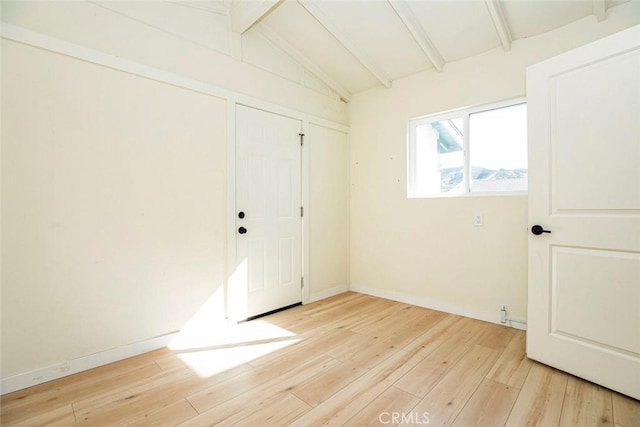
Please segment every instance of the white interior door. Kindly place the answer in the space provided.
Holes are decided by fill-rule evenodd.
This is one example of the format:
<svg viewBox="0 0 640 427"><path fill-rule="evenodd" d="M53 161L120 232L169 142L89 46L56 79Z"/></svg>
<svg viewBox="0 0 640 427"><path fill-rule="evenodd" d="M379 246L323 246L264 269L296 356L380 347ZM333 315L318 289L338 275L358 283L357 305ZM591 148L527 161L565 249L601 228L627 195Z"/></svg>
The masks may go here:
<svg viewBox="0 0 640 427"><path fill-rule="evenodd" d="M242 318L250 317L301 302L302 253L301 238L301 148L300 143L301 121L243 106L238 106L236 112L236 209L237 263L240 269L244 269L242 288L246 295L240 296L244 306L235 314Z"/></svg>
<svg viewBox="0 0 640 427"><path fill-rule="evenodd" d="M527 88L529 123L529 226L539 225L551 233L529 234L529 267L527 353L529 357L638 399L640 395L640 25L531 67L527 70Z"/></svg>

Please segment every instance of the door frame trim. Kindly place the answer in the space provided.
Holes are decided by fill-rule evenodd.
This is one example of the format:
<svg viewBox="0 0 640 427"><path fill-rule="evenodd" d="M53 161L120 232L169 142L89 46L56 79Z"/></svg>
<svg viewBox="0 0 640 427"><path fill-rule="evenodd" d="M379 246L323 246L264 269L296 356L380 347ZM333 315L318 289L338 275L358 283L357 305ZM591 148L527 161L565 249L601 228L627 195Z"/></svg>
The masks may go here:
<svg viewBox="0 0 640 427"><path fill-rule="evenodd" d="M238 320L237 315L233 311L230 302L229 281L236 265L237 236L235 231L236 196L236 107L240 105L298 120L301 122L302 133L306 135L301 152L301 200L304 207L304 215L302 219L302 276L304 280L304 286L302 290L302 305L310 302L310 291L312 284L309 278L310 252L310 214L312 209L310 205L310 158L309 154L310 138L310 125L315 124L349 134L349 127L344 125L315 117L304 113L257 100L247 103L245 98L229 97L227 101L227 237L227 259L224 285L225 299L225 316L231 324Z"/></svg>

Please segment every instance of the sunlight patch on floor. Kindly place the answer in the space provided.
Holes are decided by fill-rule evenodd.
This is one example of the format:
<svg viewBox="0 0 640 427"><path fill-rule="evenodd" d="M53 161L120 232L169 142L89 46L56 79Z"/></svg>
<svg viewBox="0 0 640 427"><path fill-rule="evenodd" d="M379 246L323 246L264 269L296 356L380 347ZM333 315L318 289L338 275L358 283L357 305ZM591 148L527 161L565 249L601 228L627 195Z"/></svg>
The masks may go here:
<svg viewBox="0 0 640 427"><path fill-rule="evenodd" d="M211 376L274 352L300 341L293 332L283 329L264 320L257 320L236 324L220 319L219 306L221 286L185 325L175 339L170 343L169 348L175 351L178 358L200 376L204 378Z"/></svg>
<svg viewBox="0 0 640 427"><path fill-rule="evenodd" d="M259 344L239 343L236 345L224 346L220 348L209 349L205 348L192 351L179 352L176 356L202 378L207 378L250 361L254 360L294 344L301 340L293 338L284 340L271 342L260 342Z"/></svg>

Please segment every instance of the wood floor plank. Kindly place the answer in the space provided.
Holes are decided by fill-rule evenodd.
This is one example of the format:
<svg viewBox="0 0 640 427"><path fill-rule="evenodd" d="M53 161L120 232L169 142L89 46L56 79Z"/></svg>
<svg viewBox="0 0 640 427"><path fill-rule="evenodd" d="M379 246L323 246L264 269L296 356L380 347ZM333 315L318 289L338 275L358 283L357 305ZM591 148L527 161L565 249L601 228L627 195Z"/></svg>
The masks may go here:
<svg viewBox="0 0 640 427"><path fill-rule="evenodd" d="M440 346L426 356L416 367L397 382L396 386L418 397L423 397L439 382L441 378L447 374L464 355L473 348L475 341L483 334L485 326L479 322L468 322L464 321L458 326L462 328L457 334L449 335ZM416 355L422 355L422 352L418 351Z"/></svg>
<svg viewBox="0 0 640 427"><path fill-rule="evenodd" d="M195 371L181 369L170 371L164 371L150 380L140 381L130 384L128 388L111 390L93 398L81 400L73 404L78 425L109 425L119 422L129 422L147 413L154 412L184 399L189 393L197 393L207 388L219 383L220 378L224 378L224 375L208 377L202 377Z"/></svg>
<svg viewBox="0 0 640 427"><path fill-rule="evenodd" d="M516 400L520 390L497 382L490 379L485 378L466 404L453 423L453 427L468 427L475 426L479 427L488 426L501 426L505 423Z"/></svg>
<svg viewBox="0 0 640 427"><path fill-rule="evenodd" d="M348 330L343 332L343 337L337 345L329 345L318 350L342 362L354 359L356 357L369 347L372 343L386 347L389 346L385 343L381 344L379 340Z"/></svg>
<svg viewBox="0 0 640 427"><path fill-rule="evenodd" d="M477 343L485 347L492 348L501 351L505 350L508 345L517 333L523 331L517 331L516 329L503 327L502 325L493 324L485 322L487 328L483 335L478 339Z"/></svg>
<svg viewBox="0 0 640 427"><path fill-rule="evenodd" d="M94 377L86 373L76 376L77 381L71 381L69 377L44 384L45 387L37 386L27 390L27 393L10 394L2 397L2 419L3 423L17 422L31 417L34 412L47 412L59 407L83 400L97 397L105 393L105 391L128 390L132 384L142 381L147 381L152 379L162 372L155 363L144 358L145 364L132 363L112 364L100 368Z"/></svg>
<svg viewBox="0 0 640 427"><path fill-rule="evenodd" d="M19 421L13 422L4 418L5 417L0 418L1 425L6 426L24 427L43 426L68 426L75 423L75 417L72 405L69 404L49 410L37 413L33 413Z"/></svg>
<svg viewBox="0 0 640 427"><path fill-rule="evenodd" d="M188 399L189 401L199 413L204 412L225 401L248 392L271 380L273 376L272 372L268 369L262 368L257 368L232 378L226 381L212 385L197 393L189 394ZM278 373L282 375L287 374L287 370L283 370ZM291 365L287 368L292 369L296 366Z"/></svg>
<svg viewBox="0 0 640 427"><path fill-rule="evenodd" d="M361 426L382 426L392 424L394 419L399 419L402 414L409 414L420 399L396 387L391 386L368 405L345 423L344 426L356 427Z"/></svg>
<svg viewBox="0 0 640 427"><path fill-rule="evenodd" d="M74 402L74 408L79 419L82 419L92 413L115 403L135 400L146 392L153 392L156 388L164 385L177 383L186 380L195 380L197 377L193 372L184 370L161 372L161 374L131 382L128 387L119 387L111 389L107 389L100 393L81 398Z"/></svg>
<svg viewBox="0 0 640 427"><path fill-rule="evenodd" d="M131 389L114 394L107 394L101 399L91 399L87 401L81 401L74 405L78 425L94 426L99 425L111 425L128 422L137 418L146 413L154 412L181 400L188 391L197 390L205 386L206 380L199 377L193 373L177 371L171 375L166 375L146 383L133 385Z"/></svg>
<svg viewBox="0 0 640 427"><path fill-rule="evenodd" d="M569 375L539 363L534 363L526 379L505 426L513 427L530 426L557 426L559 423Z"/></svg>
<svg viewBox="0 0 640 427"><path fill-rule="evenodd" d="M368 304L375 304L375 301L367 302L363 302L358 298L354 298L345 302L339 301L332 305L324 306L321 311L314 313L310 311L296 317L296 321L287 324L286 329L297 334L308 332L320 329L334 327L339 323L348 319L354 316L354 310L365 309Z"/></svg>
<svg viewBox="0 0 640 427"><path fill-rule="evenodd" d="M208 365L215 365L216 359L221 358L215 356L211 357L207 360L207 353L211 354L211 351L190 351L176 350L170 354L159 358L156 361L157 365L164 371L178 370L179 369L192 371L194 369L192 365L201 363L199 359L190 359L191 354L199 353L204 363L204 369L212 372L216 372L220 379L224 377L231 377L252 369L252 366L246 362L235 360L230 363L224 363L219 366L205 366Z"/></svg>
<svg viewBox="0 0 640 427"><path fill-rule="evenodd" d="M512 387L521 388L534 362L526 357L525 346L525 333L522 331L516 331L516 332L501 355L498 360L489 373L487 377L501 383Z"/></svg>
<svg viewBox="0 0 640 427"><path fill-rule="evenodd" d="M292 346L283 349L249 362L252 367L260 367L268 365L275 366L274 364L290 363L303 357L315 356L320 353L331 351L333 348L342 346L345 341L350 339L354 336L354 332L348 330L328 328L326 330L305 334L299 335L300 341Z"/></svg>
<svg viewBox="0 0 640 427"><path fill-rule="evenodd" d="M403 347L404 351L419 353L426 356L440 346L444 342L450 339L454 336L464 332L469 324L469 319L454 315L449 314L443 319L431 328L427 330Z"/></svg>
<svg viewBox="0 0 640 427"><path fill-rule="evenodd" d="M293 393L298 397L312 406L316 406L361 376L387 358L399 350L382 341L375 342L363 348L356 354L342 363L330 369L321 377L312 379L293 389Z"/></svg>
<svg viewBox="0 0 640 427"><path fill-rule="evenodd" d="M339 316L346 315L350 316L356 314L361 308L364 312L368 312L368 307L373 307L381 303L388 305L388 303L384 302L377 298L366 295L349 292L338 298L335 298L332 304L316 305L304 314L315 318L322 317L328 320ZM353 309L358 308L358 310Z"/></svg>
<svg viewBox="0 0 640 427"><path fill-rule="evenodd" d="M307 345L303 345L295 351L276 352L271 355L265 357L263 363L249 371L245 372L226 381L214 384L201 392L187 396L189 400L199 412L204 412L216 405L221 403L222 396L227 400L255 388L276 377L283 377L296 368L304 364L317 359L318 355L322 355L322 348L330 348L334 345L338 345L344 340L354 335L352 331L336 330L331 330L331 332L323 335L321 339L309 340Z"/></svg>
<svg viewBox="0 0 640 427"><path fill-rule="evenodd" d="M396 306L385 300L381 300L375 304L376 308L375 310L363 316L352 316L346 317L336 323L337 327L345 328L358 333L363 329L372 327L372 325L381 325L391 316L402 309L402 307Z"/></svg>
<svg viewBox="0 0 640 427"><path fill-rule="evenodd" d="M410 314L414 311L415 315L406 319L401 316L397 319L395 327L389 329L387 333L380 335L381 339L397 347L402 348L414 341L416 337L424 331L429 329L442 320L448 315L444 313L417 307L412 307L413 310L408 310L406 314Z"/></svg>
<svg viewBox="0 0 640 427"><path fill-rule="evenodd" d="M631 398L614 392L612 395L613 411L614 422L617 426L628 427L635 427L640 426L640 401Z"/></svg>
<svg viewBox="0 0 640 427"><path fill-rule="evenodd" d="M269 316L269 321L285 322L290 325L294 325L307 317L316 316L332 317L337 313L353 313L353 305L366 306L377 301L377 299L367 295L350 292L345 293L338 295L310 304L297 307L293 310L288 310L284 312L280 312Z"/></svg>
<svg viewBox="0 0 640 427"><path fill-rule="evenodd" d="M130 358L98 367L68 376L4 395L1 398L3 408L8 408L15 404L21 405L34 399L41 399L44 393L52 391L56 394L58 390L68 390L83 389L87 383L94 383L111 379L133 372L146 365L153 364L154 360L162 355L168 354L172 351L166 348L162 348Z"/></svg>
<svg viewBox="0 0 640 427"><path fill-rule="evenodd" d="M380 316L373 322L359 325L350 329L353 331L363 335L371 336L372 338L379 339L383 336L391 333L398 328L404 326L398 324L398 319L409 320L409 322L416 313L411 311L411 306L406 304L401 305L393 305L389 307L389 309L384 311L384 316Z"/></svg>
<svg viewBox="0 0 640 427"><path fill-rule="evenodd" d="M562 426L584 426L613 427L613 412L611 391L584 380L577 378L573 376L569 376L566 389L564 403L559 425Z"/></svg>
<svg viewBox="0 0 640 427"><path fill-rule="evenodd" d="M288 425L294 420L310 410L310 406L290 393L287 393L282 396L275 396L272 400L268 401L258 410L249 416L237 422L233 423L234 426L244 426L248 427L261 426L284 426Z"/></svg>
<svg viewBox="0 0 640 427"><path fill-rule="evenodd" d="M285 376L274 376L268 381L255 388L250 388L247 392L237 395L229 400L225 394L209 395L206 398L214 400L204 403L198 402L199 396L194 396L187 398L201 413L197 416L180 425L189 426L224 424L232 424L243 419L262 407L267 402L274 398L278 398L288 393L298 385L312 378L319 376L328 369L340 362L326 355L319 355L306 363L296 366ZM209 408L205 411L199 410L196 405ZM221 389L219 393L224 393L225 389Z"/></svg>
<svg viewBox="0 0 640 427"><path fill-rule="evenodd" d="M356 331L356 328L361 325L365 325L371 323L377 319L383 314L398 308L393 301L377 298L369 297L365 302L361 302L349 313L345 316L346 313L332 313L322 314L335 318L337 314L341 315L337 322L332 323L332 326L345 328Z"/></svg>
<svg viewBox="0 0 640 427"><path fill-rule="evenodd" d="M414 408L415 413L428 413L431 425L450 425L466 403L471 395L482 381L498 356L499 351L478 345L474 345L472 349L463 356L460 360Z"/></svg>
<svg viewBox="0 0 640 427"><path fill-rule="evenodd" d="M181 399L158 410L145 412L127 422L127 427L169 426L167 425L175 425L199 415L193 407L186 399Z"/></svg>
<svg viewBox="0 0 640 427"><path fill-rule="evenodd" d="M93 384L109 381L116 383L134 373L138 373L141 369L150 368L157 372L157 367L153 367L155 358L161 355L169 354L171 350L161 349L114 363L109 364L52 381L7 394L2 396L2 407L6 409L35 404L37 401L47 400L56 395L58 401L62 400L61 392L69 393L82 392Z"/></svg>
<svg viewBox="0 0 640 427"><path fill-rule="evenodd" d="M396 352L359 378L348 385L295 421L291 425L302 427L326 425L341 425L345 423L390 387L401 377L410 370L421 360L421 356L405 352L401 350Z"/></svg>

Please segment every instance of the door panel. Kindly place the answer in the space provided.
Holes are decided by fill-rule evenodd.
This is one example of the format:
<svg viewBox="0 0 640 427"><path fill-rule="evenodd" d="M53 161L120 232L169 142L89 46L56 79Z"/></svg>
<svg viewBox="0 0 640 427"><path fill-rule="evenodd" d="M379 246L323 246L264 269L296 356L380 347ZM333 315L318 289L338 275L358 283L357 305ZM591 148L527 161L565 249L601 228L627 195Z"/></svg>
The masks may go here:
<svg viewBox="0 0 640 427"><path fill-rule="evenodd" d="M619 351L640 354L640 340L630 340L629 337L640 337L640 322L634 322L630 313L637 312L640 299L640 289L637 274L640 269L640 254L635 253L553 246L552 251L552 265L551 314L552 318L551 331L557 334L568 336L594 345Z"/></svg>
<svg viewBox="0 0 640 427"><path fill-rule="evenodd" d="M249 272L248 279L249 293L264 290L265 272L265 261L266 257L265 250L265 239L254 237L250 239L247 239L246 246L248 246L248 262L247 264ZM244 254L244 247L243 250L239 252Z"/></svg>
<svg viewBox="0 0 640 427"><path fill-rule="evenodd" d="M527 88L529 123L529 225L539 224L552 232L539 235L529 234L529 275L527 353L529 357L639 399L640 397L640 31L639 26L535 65L527 69Z"/></svg>
<svg viewBox="0 0 640 427"><path fill-rule="evenodd" d="M279 216L282 218L293 218L293 204L296 199L292 193L294 189L292 185L292 175L294 168L293 162L288 158L280 158L278 161L278 200Z"/></svg>
<svg viewBox="0 0 640 427"><path fill-rule="evenodd" d="M246 318L296 303L301 301L301 274L302 269L301 220L298 212L301 205L300 139L301 121L238 105L236 113L237 124L236 137L236 205L238 213L244 211L244 218L236 217L236 229L243 227L247 230L245 234L237 234L236 257L237 265L247 270L245 274L237 274L248 283L233 284L243 288L246 295L245 307L235 307L235 317Z"/></svg>
<svg viewBox="0 0 640 427"><path fill-rule="evenodd" d="M631 136L640 134L639 100L640 83L639 51L605 59L588 66L566 71L551 78L551 136L553 176L552 186L554 211L571 210L609 210L640 209L640 170L637 166L637 161L640 157L640 145L628 143ZM617 84L612 84L613 75Z"/></svg>
<svg viewBox="0 0 640 427"><path fill-rule="evenodd" d="M266 168L266 160L264 155L255 153L249 153L248 166L245 171L249 174L248 181L251 185L245 190L249 192L247 196L248 213L250 212L252 218L256 219L261 218L265 218L266 214L266 196L265 192Z"/></svg>
<svg viewBox="0 0 640 427"><path fill-rule="evenodd" d="M281 238L279 242L279 276L278 285L286 285L293 282L293 274L294 266L292 262L293 258L294 243L292 238Z"/></svg>

